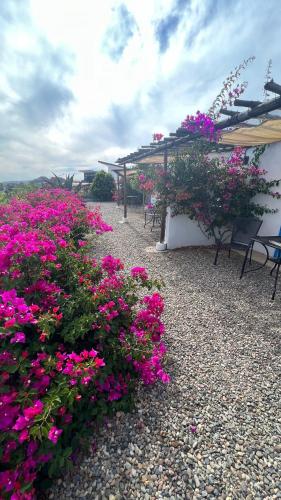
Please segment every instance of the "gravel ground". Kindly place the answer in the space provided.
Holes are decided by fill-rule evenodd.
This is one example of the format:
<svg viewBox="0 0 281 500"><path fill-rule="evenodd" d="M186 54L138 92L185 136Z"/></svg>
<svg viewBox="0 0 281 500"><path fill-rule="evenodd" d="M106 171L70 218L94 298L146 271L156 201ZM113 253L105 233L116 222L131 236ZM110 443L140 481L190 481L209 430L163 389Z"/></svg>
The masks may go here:
<svg viewBox="0 0 281 500"><path fill-rule="evenodd" d="M160 233L143 228L143 217L137 214L129 214L130 224L118 224L122 214L113 204L102 204L104 219L114 226L114 232L99 238L96 251L99 255L111 254L123 259L128 266L145 265L153 276L164 278L166 286L163 292L166 302L165 322L167 329L166 339L169 349L168 371L173 378L169 386L158 385L152 388L141 388L136 410L128 415L120 413L94 436L95 450L91 449L69 477L57 481L48 498L81 498L105 500L134 499L199 499L203 498L238 499L281 499L280 462L281 451L280 374L280 357L281 289L277 291L275 303L270 300L272 281L267 270L247 275L240 281L241 256L235 254L230 260L222 253L217 267L213 267L213 251L206 249L185 249L157 254L153 249Z"/></svg>

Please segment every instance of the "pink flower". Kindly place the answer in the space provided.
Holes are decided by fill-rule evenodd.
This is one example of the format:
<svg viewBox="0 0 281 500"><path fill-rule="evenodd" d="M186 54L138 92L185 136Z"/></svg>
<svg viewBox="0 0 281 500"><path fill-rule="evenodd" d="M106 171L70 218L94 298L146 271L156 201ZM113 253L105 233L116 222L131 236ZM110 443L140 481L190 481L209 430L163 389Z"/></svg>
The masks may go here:
<svg viewBox="0 0 281 500"><path fill-rule="evenodd" d="M55 426L53 426L50 430L48 434L48 439L54 444L56 444L59 438L63 431L62 429L59 429Z"/></svg>
<svg viewBox="0 0 281 500"><path fill-rule="evenodd" d="M96 358L95 361L95 366L98 368L105 366L105 364L104 360L100 358Z"/></svg>
<svg viewBox="0 0 281 500"><path fill-rule="evenodd" d="M89 376L85 377L84 376L81 380L82 385L88 385L91 381L91 377Z"/></svg>
<svg viewBox="0 0 281 500"><path fill-rule="evenodd" d="M42 413L44 405L43 404L40 400L37 400L33 406L26 408L23 411L24 415L27 419L31 419L38 415Z"/></svg>
<svg viewBox="0 0 281 500"><path fill-rule="evenodd" d="M231 167L228 168L228 173L231 175L235 175L239 173L239 168L238 168L235 166Z"/></svg>
<svg viewBox="0 0 281 500"><path fill-rule="evenodd" d="M134 278L138 278L142 280L143 281L147 281L149 277L147 271L144 267L134 267L132 268L131 269L131 276Z"/></svg>
<svg viewBox="0 0 281 500"><path fill-rule="evenodd" d="M162 133L154 133L153 136L153 141L159 142L164 136Z"/></svg>
<svg viewBox="0 0 281 500"><path fill-rule="evenodd" d="M171 380L169 374L168 374L165 372L163 370L161 374L158 374L159 377L164 384L168 384L170 381Z"/></svg>
<svg viewBox="0 0 281 500"><path fill-rule="evenodd" d="M4 328L8 329L9 328L14 326L16 322L16 319L14 318L12 318L8 320L4 323Z"/></svg>
<svg viewBox="0 0 281 500"><path fill-rule="evenodd" d="M214 121L207 115L198 111L197 111L196 115L188 115L182 123L182 127L188 131L195 134L199 134L207 137L211 141L217 141L219 137L219 133L216 129Z"/></svg>
<svg viewBox="0 0 281 500"><path fill-rule="evenodd" d="M19 416L16 421L15 425L12 428L17 431L25 429L28 425L29 424L29 420L25 417L23 416Z"/></svg>
<svg viewBox="0 0 281 500"><path fill-rule="evenodd" d="M87 241L79 240L78 239L78 243L79 247L83 247L87 245Z"/></svg>
<svg viewBox="0 0 281 500"><path fill-rule="evenodd" d="M68 413L64 415L62 419L65 424L67 424L71 423L73 418L72 419L72 415L69 413Z"/></svg>
<svg viewBox="0 0 281 500"><path fill-rule="evenodd" d="M67 407L63 406L59 408L58 411L58 415L63 416L66 412L66 408Z"/></svg>
<svg viewBox="0 0 281 500"><path fill-rule="evenodd" d="M25 335L23 332L18 332L11 338L10 342L11 344L18 343L25 343L26 340Z"/></svg>
<svg viewBox="0 0 281 500"><path fill-rule="evenodd" d="M117 259L111 256L112 255L106 255L102 260L102 269L106 271L110 277L111 276L113 275L118 271L124 269L124 266L120 259Z"/></svg>
<svg viewBox="0 0 281 500"><path fill-rule="evenodd" d="M22 443L27 440L29 439L29 433L27 429L24 429L20 434L18 440L19 438L19 442Z"/></svg>

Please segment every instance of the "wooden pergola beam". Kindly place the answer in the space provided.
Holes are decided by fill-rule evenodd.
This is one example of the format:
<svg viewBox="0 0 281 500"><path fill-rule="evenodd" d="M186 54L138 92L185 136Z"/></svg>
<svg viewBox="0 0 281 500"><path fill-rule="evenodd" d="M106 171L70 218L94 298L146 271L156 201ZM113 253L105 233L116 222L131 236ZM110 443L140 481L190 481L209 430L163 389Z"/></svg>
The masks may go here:
<svg viewBox="0 0 281 500"><path fill-rule="evenodd" d="M264 102L261 104L244 112L238 113L234 116L229 118L230 119L223 120L215 124L215 128L219 130L225 129L225 128L233 126L246 121L252 118L256 118L269 112L281 108L281 95L280 97Z"/></svg>
<svg viewBox="0 0 281 500"><path fill-rule="evenodd" d="M237 100L237 101L250 108L243 112L239 112L235 113L227 119L219 121L215 125L215 129L220 130L237 125L253 118L261 117L274 110L281 108L281 96L262 103L256 101ZM133 153L126 157L117 159L117 164L123 164L131 161L136 163L136 162L153 154L163 153L167 147L167 142L161 140L162 144L153 145L150 150L143 152L140 151ZM172 140L170 142L169 148L175 147L175 150L179 144L180 145L193 141L202 136L199 134L191 134L184 128L180 127L176 133L176 137Z"/></svg>
<svg viewBox="0 0 281 500"><path fill-rule="evenodd" d="M278 84L272 80L271 80L264 85L264 89L275 93L281 95L281 85Z"/></svg>
<svg viewBox="0 0 281 500"><path fill-rule="evenodd" d="M223 108L221 108L220 112L221 114L229 116L233 116L237 114L237 112Z"/></svg>
<svg viewBox="0 0 281 500"><path fill-rule="evenodd" d="M236 106L251 108L254 108L262 104L261 101L247 100L239 99L235 99L234 104Z"/></svg>
<svg viewBox="0 0 281 500"><path fill-rule="evenodd" d="M117 170L118 168L121 169L121 166L115 163L103 161L102 160L98 160L98 164L99 163L103 165L116 167ZM115 171L114 169L113 171Z"/></svg>

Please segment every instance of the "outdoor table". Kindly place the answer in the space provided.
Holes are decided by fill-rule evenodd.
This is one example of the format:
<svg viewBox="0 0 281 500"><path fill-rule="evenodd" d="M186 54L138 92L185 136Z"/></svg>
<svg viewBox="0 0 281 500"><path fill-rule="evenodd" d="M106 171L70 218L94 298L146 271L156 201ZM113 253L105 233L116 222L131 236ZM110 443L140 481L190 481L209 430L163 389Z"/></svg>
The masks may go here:
<svg viewBox="0 0 281 500"><path fill-rule="evenodd" d="M137 196L133 195L128 195L127 198L128 204L129 206L134 204L135 201L135 205L138 198Z"/></svg>
<svg viewBox="0 0 281 500"><path fill-rule="evenodd" d="M281 264L281 236L272 236L257 236L254 238L252 238L246 251L241 271L240 280L245 273L256 271L264 267L269 260L275 264L273 268L270 273L271 276L276 267L276 272L273 291L271 299L274 300L276 292L280 266ZM257 267L245 270L248 258L249 256L249 265L251 265L252 257L253 247L255 243L262 245L266 251L265 260L263 264ZM268 247L280 251L279 256L275 257L270 257Z"/></svg>

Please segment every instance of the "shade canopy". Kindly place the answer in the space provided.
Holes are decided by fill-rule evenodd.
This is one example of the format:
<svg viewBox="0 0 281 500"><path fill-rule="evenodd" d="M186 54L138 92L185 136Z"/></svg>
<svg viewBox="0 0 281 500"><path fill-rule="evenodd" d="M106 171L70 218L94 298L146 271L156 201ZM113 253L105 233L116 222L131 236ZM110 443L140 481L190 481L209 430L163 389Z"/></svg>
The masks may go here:
<svg viewBox="0 0 281 500"><path fill-rule="evenodd" d="M240 127L233 130L223 132L219 142L226 145L234 145L248 147L261 145L265 144L269 144L281 141L281 119L267 120L256 126L250 127Z"/></svg>
<svg viewBox="0 0 281 500"><path fill-rule="evenodd" d="M164 160L164 154L155 156L152 155L148 157L144 158L138 162L140 166L141 165L163 164ZM174 157L174 156L169 155L168 158L170 162Z"/></svg>

